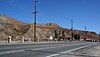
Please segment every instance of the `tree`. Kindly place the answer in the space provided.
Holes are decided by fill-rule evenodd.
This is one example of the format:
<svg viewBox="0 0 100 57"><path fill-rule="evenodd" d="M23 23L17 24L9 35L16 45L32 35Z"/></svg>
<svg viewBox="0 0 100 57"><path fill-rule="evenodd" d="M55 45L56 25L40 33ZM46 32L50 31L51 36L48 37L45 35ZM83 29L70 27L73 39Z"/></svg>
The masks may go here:
<svg viewBox="0 0 100 57"><path fill-rule="evenodd" d="M57 38L58 38L58 34L56 29L54 32L55 35L54 39Z"/></svg>
<svg viewBox="0 0 100 57"><path fill-rule="evenodd" d="M80 36L81 35L78 34L74 35L75 40L80 40Z"/></svg>
<svg viewBox="0 0 100 57"><path fill-rule="evenodd" d="M65 39L65 35L63 30L62 32L62 37L64 41Z"/></svg>

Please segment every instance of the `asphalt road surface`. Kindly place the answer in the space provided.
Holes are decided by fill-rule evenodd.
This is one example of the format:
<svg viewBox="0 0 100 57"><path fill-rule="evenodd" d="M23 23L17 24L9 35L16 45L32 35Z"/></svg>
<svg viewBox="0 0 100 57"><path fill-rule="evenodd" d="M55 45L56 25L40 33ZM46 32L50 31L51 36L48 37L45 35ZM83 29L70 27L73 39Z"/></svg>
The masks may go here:
<svg viewBox="0 0 100 57"><path fill-rule="evenodd" d="M16 44L4 45L0 45L0 57L56 57L60 56L60 54L66 53L72 51L73 51L80 48L85 47L92 45L94 45L98 43L96 42L65 42L63 43L50 43L36 44Z"/></svg>

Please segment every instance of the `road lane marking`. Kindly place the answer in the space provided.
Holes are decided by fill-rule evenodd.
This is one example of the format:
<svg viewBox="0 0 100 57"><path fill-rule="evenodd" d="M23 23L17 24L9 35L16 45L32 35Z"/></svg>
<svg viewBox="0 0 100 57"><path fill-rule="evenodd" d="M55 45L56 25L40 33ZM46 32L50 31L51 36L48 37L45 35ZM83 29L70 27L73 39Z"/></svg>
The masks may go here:
<svg viewBox="0 0 100 57"><path fill-rule="evenodd" d="M71 52L77 50L90 46L92 45L87 45L85 46L84 46L77 48L70 50L62 52L59 53L61 54Z"/></svg>
<svg viewBox="0 0 100 57"><path fill-rule="evenodd" d="M12 53L21 52L25 50L15 50L17 51L12 51L0 52L0 56L1 55Z"/></svg>
<svg viewBox="0 0 100 57"><path fill-rule="evenodd" d="M54 57L62 54L71 52L77 50L88 47L92 45L94 45L96 44L92 44L90 45L88 45L77 48L66 51L58 53L59 54L53 54L45 57Z"/></svg>
<svg viewBox="0 0 100 57"><path fill-rule="evenodd" d="M60 55L61 54L52 54L54 55L45 56L48 57L52 57Z"/></svg>

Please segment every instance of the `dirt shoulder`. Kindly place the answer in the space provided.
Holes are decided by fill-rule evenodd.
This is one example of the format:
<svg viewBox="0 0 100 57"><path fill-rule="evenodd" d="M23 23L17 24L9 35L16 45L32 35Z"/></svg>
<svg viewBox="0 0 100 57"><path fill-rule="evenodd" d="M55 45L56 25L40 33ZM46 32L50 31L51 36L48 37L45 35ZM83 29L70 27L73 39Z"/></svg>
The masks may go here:
<svg viewBox="0 0 100 57"><path fill-rule="evenodd" d="M63 54L60 56L57 57L100 57L100 42L99 44L91 46L84 48L74 51L64 54Z"/></svg>
<svg viewBox="0 0 100 57"><path fill-rule="evenodd" d="M99 44L85 48L71 52L65 55L68 57L100 57L100 42Z"/></svg>

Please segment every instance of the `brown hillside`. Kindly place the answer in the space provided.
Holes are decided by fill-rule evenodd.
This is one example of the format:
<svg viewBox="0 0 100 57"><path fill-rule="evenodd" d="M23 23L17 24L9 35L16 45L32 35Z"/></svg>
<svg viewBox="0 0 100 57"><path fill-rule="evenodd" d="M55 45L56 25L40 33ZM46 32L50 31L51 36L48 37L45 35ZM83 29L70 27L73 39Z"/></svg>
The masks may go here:
<svg viewBox="0 0 100 57"><path fill-rule="evenodd" d="M25 23L23 23L19 21L13 19L9 17L4 15L0 15L0 30L1 34L4 34L7 36L6 39L9 35L10 36L14 37L22 35L26 33L30 27L30 25ZM5 37L4 35L3 37ZM1 35L1 36L2 36L3 35Z"/></svg>
<svg viewBox="0 0 100 57"><path fill-rule="evenodd" d="M4 40L8 38L8 36L12 36L14 40L15 39L18 39L22 36L26 38L27 39L33 40L34 33L33 35L34 28L32 27L34 27L33 24L28 24L15 20L14 19L4 15L0 15L0 40ZM45 24L38 24L36 25L37 29L36 27L37 32L36 30L37 41L41 41L45 39L46 40L47 38L48 40L50 36L52 36L54 41L54 39L57 39L59 40L64 39L71 39L72 35L71 37L71 30L66 28L64 28L54 23L50 23L52 22ZM98 40L99 39L98 35L99 36L97 33L88 31L87 30L86 37L88 39ZM85 38L85 31L77 30L73 30L73 35L79 34L82 40L83 39Z"/></svg>

